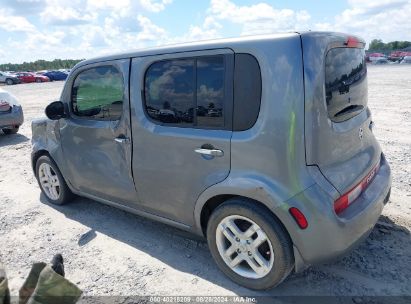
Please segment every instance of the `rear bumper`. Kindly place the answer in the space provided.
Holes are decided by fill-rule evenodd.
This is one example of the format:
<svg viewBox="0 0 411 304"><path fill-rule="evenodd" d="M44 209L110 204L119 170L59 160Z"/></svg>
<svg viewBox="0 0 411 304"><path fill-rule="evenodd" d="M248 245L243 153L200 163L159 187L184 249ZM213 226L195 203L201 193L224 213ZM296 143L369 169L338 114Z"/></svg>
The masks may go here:
<svg viewBox="0 0 411 304"><path fill-rule="evenodd" d="M294 229L289 229L290 234L296 248L299 261L296 266L296 270L304 268L304 266L321 263L341 256L355 248L358 244L368 236L378 220L382 212L384 205L388 202L391 188L391 170L384 156L382 155L380 168L374 179L356 201L338 216L334 212L332 199L326 194L316 185L309 188L301 194L289 201L289 204L298 207L306 216L310 226L304 230L298 229L297 225Z"/></svg>
<svg viewBox="0 0 411 304"><path fill-rule="evenodd" d="M12 110L10 113L0 114L0 129L3 128L13 128L22 125L24 121L24 117L22 107L20 106L13 106Z"/></svg>

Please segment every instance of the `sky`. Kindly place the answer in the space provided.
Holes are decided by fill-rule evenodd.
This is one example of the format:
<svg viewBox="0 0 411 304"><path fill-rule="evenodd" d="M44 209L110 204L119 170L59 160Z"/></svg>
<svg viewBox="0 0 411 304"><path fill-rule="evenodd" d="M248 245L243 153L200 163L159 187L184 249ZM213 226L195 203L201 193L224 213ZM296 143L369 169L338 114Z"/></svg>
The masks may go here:
<svg viewBox="0 0 411 304"><path fill-rule="evenodd" d="M40 59L51 60L56 58L67 59L79 59L130 50L175 43L209 39L281 32L316 30L325 30L340 31L358 35L365 39L368 43L376 37L386 42L397 40L411 40L411 0L318 0L312 1L288 0L131 0L0 0L0 63L21 63Z"/></svg>

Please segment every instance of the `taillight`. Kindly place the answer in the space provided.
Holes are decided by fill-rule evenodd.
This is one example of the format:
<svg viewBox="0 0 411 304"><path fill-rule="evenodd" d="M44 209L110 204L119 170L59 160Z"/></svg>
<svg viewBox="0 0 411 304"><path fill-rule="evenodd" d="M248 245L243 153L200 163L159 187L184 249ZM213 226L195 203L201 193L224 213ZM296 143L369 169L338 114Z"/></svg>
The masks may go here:
<svg viewBox="0 0 411 304"><path fill-rule="evenodd" d="M334 209L336 213L336 214L340 214L342 212L357 199L368 186L374 178L379 169L380 165L380 163L378 163L367 175L362 181L349 191L343 195L334 202Z"/></svg>
<svg viewBox="0 0 411 304"><path fill-rule="evenodd" d="M350 36L345 43L346 46L352 48L361 48L365 47L365 43L357 38L355 37Z"/></svg>
<svg viewBox="0 0 411 304"><path fill-rule="evenodd" d="M290 214L291 214L298 225L301 229L305 229L308 227L308 223L304 215L298 208L292 207L289 210Z"/></svg>
<svg viewBox="0 0 411 304"><path fill-rule="evenodd" d="M0 111L5 112L5 111L9 111L11 107L9 103L6 101L0 100Z"/></svg>

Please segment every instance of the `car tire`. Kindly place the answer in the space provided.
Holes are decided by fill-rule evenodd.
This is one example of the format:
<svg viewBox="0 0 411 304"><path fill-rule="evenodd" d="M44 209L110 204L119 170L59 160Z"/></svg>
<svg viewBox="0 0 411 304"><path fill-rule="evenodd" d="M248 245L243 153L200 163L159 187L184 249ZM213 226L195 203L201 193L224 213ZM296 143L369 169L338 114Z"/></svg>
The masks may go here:
<svg viewBox="0 0 411 304"><path fill-rule="evenodd" d="M294 266L294 260L292 242L285 229L274 216L264 208L258 205L253 201L239 198L235 198L227 201L214 210L209 219L207 227L207 240L212 255L221 271L238 284L250 289L259 290L266 290L274 287L283 281L290 273ZM234 230L240 229L239 233L233 233L230 227L233 222L236 226ZM235 267L229 266L230 262L237 265ZM254 232L250 237L245 234ZM260 247L254 247L261 242Z"/></svg>
<svg viewBox="0 0 411 304"><path fill-rule="evenodd" d="M16 127L12 128L8 128L2 129L3 133L7 135L15 134L19 131L19 127Z"/></svg>
<svg viewBox="0 0 411 304"><path fill-rule="evenodd" d="M35 81L36 83L40 83L43 81L39 78L36 78Z"/></svg>
<svg viewBox="0 0 411 304"><path fill-rule="evenodd" d="M74 195L73 194L67 185L60 171L54 161L47 155L42 155L44 156L39 157L36 163L35 170L35 174L41 190L49 202L56 205L61 205L65 204L69 202L73 199Z"/></svg>
<svg viewBox="0 0 411 304"><path fill-rule="evenodd" d="M13 85L14 83L13 79L7 78L6 80L6 84L9 85Z"/></svg>

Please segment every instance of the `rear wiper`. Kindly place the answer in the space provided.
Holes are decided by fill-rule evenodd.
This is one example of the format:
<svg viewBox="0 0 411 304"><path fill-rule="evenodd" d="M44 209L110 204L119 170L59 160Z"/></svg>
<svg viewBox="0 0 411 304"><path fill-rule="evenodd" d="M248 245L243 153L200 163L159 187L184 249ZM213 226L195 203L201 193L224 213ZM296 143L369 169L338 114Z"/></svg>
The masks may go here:
<svg viewBox="0 0 411 304"><path fill-rule="evenodd" d="M359 112L363 110L364 106L360 105L351 105L349 106L348 106L343 109L335 114L334 117L338 117L343 115L350 114L355 112Z"/></svg>

